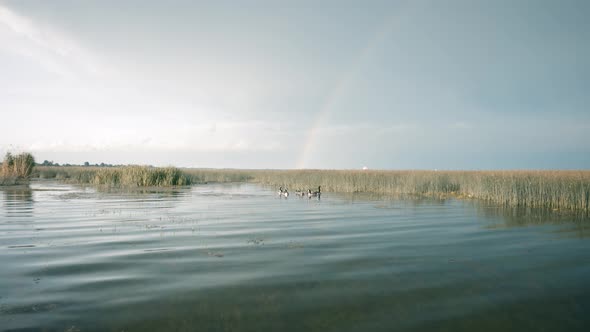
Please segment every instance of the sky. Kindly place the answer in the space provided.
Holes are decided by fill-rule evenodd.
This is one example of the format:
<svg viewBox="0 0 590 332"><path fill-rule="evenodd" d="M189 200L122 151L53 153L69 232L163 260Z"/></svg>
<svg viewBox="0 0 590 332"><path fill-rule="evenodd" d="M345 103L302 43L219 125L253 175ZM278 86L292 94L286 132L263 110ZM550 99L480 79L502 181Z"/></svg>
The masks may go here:
<svg viewBox="0 0 590 332"><path fill-rule="evenodd" d="M0 153L31 151L38 161L51 160L61 163L149 164L163 166L231 168L434 169L590 169L590 2L565 0L365 1L236 1L0 0Z"/></svg>

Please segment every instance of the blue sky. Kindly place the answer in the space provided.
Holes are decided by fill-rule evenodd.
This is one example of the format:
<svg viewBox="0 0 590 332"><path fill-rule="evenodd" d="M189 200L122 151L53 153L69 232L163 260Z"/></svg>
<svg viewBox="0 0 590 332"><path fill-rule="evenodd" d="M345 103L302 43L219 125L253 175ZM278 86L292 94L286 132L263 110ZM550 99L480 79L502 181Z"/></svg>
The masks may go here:
<svg viewBox="0 0 590 332"><path fill-rule="evenodd" d="M186 1L146 1L0 0L0 151L32 151L38 159L67 163L97 162L212 167L258 168L330 168L441 169L590 168L590 19L590 3L586 1Z"/></svg>

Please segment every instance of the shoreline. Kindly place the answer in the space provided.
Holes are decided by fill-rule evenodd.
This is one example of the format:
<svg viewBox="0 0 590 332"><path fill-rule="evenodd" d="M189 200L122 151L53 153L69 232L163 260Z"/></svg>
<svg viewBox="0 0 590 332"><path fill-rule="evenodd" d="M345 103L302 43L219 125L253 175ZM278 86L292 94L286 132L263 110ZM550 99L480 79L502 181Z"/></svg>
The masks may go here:
<svg viewBox="0 0 590 332"><path fill-rule="evenodd" d="M323 192L356 193L354 192L381 194L390 196L401 195L421 197L454 198L464 200L479 200L505 206L535 208L590 214L590 170L562 170L542 171L538 170L498 171L413 171L409 170L397 171L375 170L263 170L164 168L132 166L102 168L98 167L64 166L37 166L31 180L40 179L54 179L68 183L104 187L154 189L160 190L166 188L173 190L188 186L209 183L254 183L274 187L287 187L291 191L321 187Z"/></svg>

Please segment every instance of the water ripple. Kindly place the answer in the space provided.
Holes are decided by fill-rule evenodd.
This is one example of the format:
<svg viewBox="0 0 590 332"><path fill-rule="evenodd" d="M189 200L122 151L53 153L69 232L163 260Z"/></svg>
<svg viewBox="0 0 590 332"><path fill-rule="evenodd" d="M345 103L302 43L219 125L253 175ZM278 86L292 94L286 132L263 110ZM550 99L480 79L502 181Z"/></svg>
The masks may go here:
<svg viewBox="0 0 590 332"><path fill-rule="evenodd" d="M581 331L589 324L590 300L585 294L590 293L590 252L586 226L565 220L540 222L543 217L515 219L516 213L454 200L428 200L394 199L372 195L326 194L319 200L275 197L274 190L250 184L211 184L171 190L101 190L39 181L28 188L2 188L0 196L0 331L37 330L66 331L143 330L346 331L435 330L439 327L455 331L488 330L525 330L542 326Z"/></svg>

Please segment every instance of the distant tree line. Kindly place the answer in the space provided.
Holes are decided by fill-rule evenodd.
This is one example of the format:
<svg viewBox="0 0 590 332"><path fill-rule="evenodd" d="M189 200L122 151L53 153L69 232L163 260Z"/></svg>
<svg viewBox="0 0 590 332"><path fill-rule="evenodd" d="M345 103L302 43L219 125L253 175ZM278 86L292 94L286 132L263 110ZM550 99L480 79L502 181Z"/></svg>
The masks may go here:
<svg viewBox="0 0 590 332"><path fill-rule="evenodd" d="M71 166L86 167L115 167L124 166L122 165L116 165L104 163L104 162L99 164L99 163L92 164L87 161L80 165L78 164L72 164L68 163L60 164L56 162L45 160L44 159L43 163L39 163L36 165L43 166L63 166L67 167Z"/></svg>

